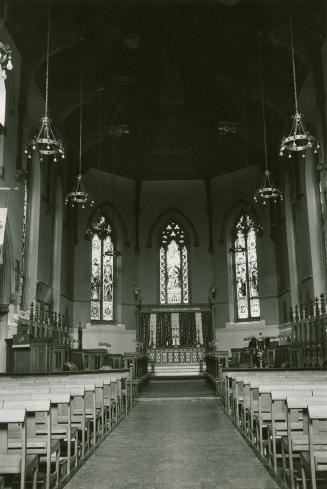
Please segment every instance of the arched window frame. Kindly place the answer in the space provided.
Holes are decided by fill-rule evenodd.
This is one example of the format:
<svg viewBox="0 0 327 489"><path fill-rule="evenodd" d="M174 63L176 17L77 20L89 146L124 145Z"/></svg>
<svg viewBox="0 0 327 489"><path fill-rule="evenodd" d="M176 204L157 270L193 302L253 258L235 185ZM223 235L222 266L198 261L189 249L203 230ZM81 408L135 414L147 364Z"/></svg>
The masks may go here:
<svg viewBox="0 0 327 489"><path fill-rule="evenodd" d="M116 242L112 224L108 217L106 215L101 213L92 223L88 231L88 233L91 239L91 278L90 282L91 290L90 304L91 314L91 322L111 323L115 321L116 311L116 288L117 284L116 275L116 262L115 258ZM112 290L111 295L112 308L111 317L106 317L104 309L104 289L103 283L105 271L104 256L105 258L105 246L107 238L110 238L111 246L109 245L111 261L111 286ZM92 299L93 262L93 243L96 235L100 243L100 279L99 290L100 292L98 300ZM92 303L99 302L99 317L96 319L92 313Z"/></svg>
<svg viewBox="0 0 327 489"><path fill-rule="evenodd" d="M257 242L258 230L254 219L245 211L241 211L235 221L232 231L232 246L231 250L233 255L233 260L232 264L233 272L233 280L235 312L235 317L237 322L256 321L260 321L260 300L258 292L258 270L257 247ZM242 286L245 286L246 296L246 306L247 314L240 313L241 302L238 293L238 278L239 272L237 268L237 259L240 258L240 266L242 263L242 258L245 266L245 283L243 282ZM253 263L255 264L256 278L256 296L251 291L251 285L250 268ZM254 233L254 255L251 260L248 255L251 251L249 249L249 234ZM256 260L253 262L253 258Z"/></svg>
<svg viewBox="0 0 327 489"><path fill-rule="evenodd" d="M185 236L184 228L178 220L170 218L161 229L159 247L159 301L161 305L177 305L190 304L191 300L190 287L190 275L189 258L190 254L189 249L188 242ZM180 287L181 301L171 301L169 298L168 283L167 254L169 250L169 247L174 240L177 244L180 255L180 259L181 269L179 273L180 277Z"/></svg>

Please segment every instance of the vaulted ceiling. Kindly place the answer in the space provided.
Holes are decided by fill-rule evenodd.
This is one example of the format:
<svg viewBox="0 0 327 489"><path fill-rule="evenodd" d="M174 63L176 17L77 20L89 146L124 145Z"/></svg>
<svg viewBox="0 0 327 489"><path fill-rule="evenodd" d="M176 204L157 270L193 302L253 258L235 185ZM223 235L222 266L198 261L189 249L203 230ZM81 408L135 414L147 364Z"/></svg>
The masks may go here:
<svg viewBox="0 0 327 489"><path fill-rule="evenodd" d="M274 0L160 0L52 0L51 10L50 113L65 141L72 169L77 158L79 130L80 40L84 38L85 103L84 107L83 160L85 168L96 168L141 180L168 178L210 178L253 163L263 167L263 130L260 96L260 71L263 73L269 156L272 165L277 164L279 139L287 129L293 109L289 31L288 0ZM44 94L45 66L44 62L47 19L47 1L16 0L9 3L6 22L22 55L24 81L22 97L27 96L29 83L34 78ZM311 70L319 86L321 74L321 45L324 38L325 0L292 0L296 61L299 88ZM120 126L127 126L128 131L119 132Z"/></svg>

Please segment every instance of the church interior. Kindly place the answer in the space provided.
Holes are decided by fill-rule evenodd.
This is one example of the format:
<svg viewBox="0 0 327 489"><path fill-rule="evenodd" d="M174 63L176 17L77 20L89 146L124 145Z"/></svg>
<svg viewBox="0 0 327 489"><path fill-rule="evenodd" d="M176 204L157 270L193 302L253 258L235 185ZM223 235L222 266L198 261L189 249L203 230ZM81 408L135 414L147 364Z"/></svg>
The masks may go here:
<svg viewBox="0 0 327 489"><path fill-rule="evenodd" d="M44 0L0 0L0 488L84 489L96 484L101 489L317 489L327 487L327 163L327 4L325 0Z"/></svg>

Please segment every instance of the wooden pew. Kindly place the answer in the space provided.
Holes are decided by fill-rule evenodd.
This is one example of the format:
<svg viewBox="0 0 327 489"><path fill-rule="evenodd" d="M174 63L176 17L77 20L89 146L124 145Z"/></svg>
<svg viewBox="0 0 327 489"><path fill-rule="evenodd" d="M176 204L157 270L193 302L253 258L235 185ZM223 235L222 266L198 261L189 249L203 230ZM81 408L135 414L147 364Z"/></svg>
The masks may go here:
<svg viewBox="0 0 327 489"><path fill-rule="evenodd" d="M327 402L324 402L320 405L308 405L308 408L304 412L304 422L306 422L308 426L309 446L309 452L301 452L301 461L302 481L303 489L307 489L306 475L308 471L310 472L312 489L317 489L316 474L322 473L327 484Z"/></svg>
<svg viewBox="0 0 327 489"><path fill-rule="evenodd" d="M286 476L287 472L286 454L288 455L289 469L289 476L291 484L291 488L295 489L295 479L294 460L295 456L300 461L300 453L309 449L308 433L304 433L303 416L303 411L310 405L320 405L327 402L326 393L324 397L315 396L313 391L313 397L299 397L287 396L287 434L282 436L282 446L283 469Z"/></svg>
<svg viewBox="0 0 327 489"><path fill-rule="evenodd" d="M52 440L51 431L50 400L9 400L3 402L3 409L11 409L20 408L26 410L27 423L27 441L26 443L28 455L39 455L40 457L45 456L46 462L46 489L50 489L51 481L54 477L58 486L59 481L59 475L60 468L59 464L60 460L60 441ZM47 430L47 432L45 436L38 435L36 430L37 426L37 413L44 413L46 418L45 423ZM10 438L8 441L8 448L13 451L21 450L21 442L15 438ZM51 473L51 459L53 454L55 458L55 469L54 473Z"/></svg>
<svg viewBox="0 0 327 489"><path fill-rule="evenodd" d="M35 455L26 455L26 413L25 409L0 409L0 474L5 475L20 475L20 489L26 489L27 475L32 472L32 488L37 489L38 463L38 457ZM18 428L20 445L20 450L14 454L9 448L8 437L9 425L13 425Z"/></svg>

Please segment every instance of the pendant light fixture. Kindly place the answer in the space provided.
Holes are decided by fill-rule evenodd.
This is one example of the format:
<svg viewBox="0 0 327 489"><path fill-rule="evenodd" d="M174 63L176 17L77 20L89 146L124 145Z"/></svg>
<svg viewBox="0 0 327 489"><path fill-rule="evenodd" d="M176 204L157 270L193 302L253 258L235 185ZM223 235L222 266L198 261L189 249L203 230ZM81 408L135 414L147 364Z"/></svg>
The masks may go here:
<svg viewBox="0 0 327 489"><path fill-rule="evenodd" d="M259 189L255 192L254 199L255 203L261 203L265 205L269 202L276 203L283 200L283 195L279 188L275 186L268 166L267 144L266 125L265 111L264 96L263 79L262 66L260 68L260 78L261 100L262 111L263 131L264 147L265 165L265 169L263 179Z"/></svg>
<svg viewBox="0 0 327 489"><path fill-rule="evenodd" d="M60 139L56 139L53 132L49 115L48 101L49 97L49 71L50 49L50 12L48 9L47 35L46 58L46 75L45 98L45 111L44 115L41 119L41 123L38 132L31 141L29 141L25 149L25 154L30 158L32 158L32 152L38 152L40 156L40 161L43 161L43 157L48 157L55 163L60 159L65 159L65 151L63 143Z"/></svg>
<svg viewBox="0 0 327 489"><path fill-rule="evenodd" d="M78 173L75 184L72 191L68 193L65 199L65 204L68 205L68 203L72 207L76 207L80 205L82 208L94 206L94 201L90 195L86 190L85 186L83 182L82 173L82 145L83 123L83 105L84 99L83 95L84 61L84 43L82 38L81 40L81 61L80 94L80 113L79 136L79 150L78 169Z"/></svg>
<svg viewBox="0 0 327 489"><path fill-rule="evenodd" d="M11 71L13 68L12 61L12 57L10 47L8 44L0 40L0 63L2 71L1 77L6 80L6 70Z"/></svg>
<svg viewBox="0 0 327 489"><path fill-rule="evenodd" d="M285 152L288 154L288 158L292 158L292 154L297 152L301 153L304 159L306 150L312 148L316 154L320 148L319 144L313 136L306 129L303 120L303 115L299 112L298 103L296 71L295 62L294 39L291 4L291 0L289 0L289 18L290 40L292 67L293 86L295 109L295 113L292 117L293 121L291 130L288 136L282 138L280 149L280 156L283 156Z"/></svg>

